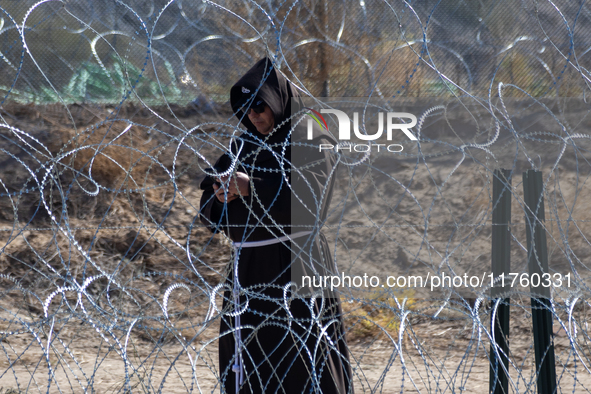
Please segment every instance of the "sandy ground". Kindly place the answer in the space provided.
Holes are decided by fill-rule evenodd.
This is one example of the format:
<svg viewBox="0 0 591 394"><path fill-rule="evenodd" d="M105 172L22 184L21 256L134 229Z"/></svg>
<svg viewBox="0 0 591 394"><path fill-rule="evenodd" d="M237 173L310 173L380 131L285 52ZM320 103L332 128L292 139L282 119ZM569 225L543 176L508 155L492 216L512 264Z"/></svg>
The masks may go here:
<svg viewBox="0 0 591 394"><path fill-rule="evenodd" d="M65 352L63 344L55 340L49 358L50 372L47 359L40 350L41 346L29 335L16 335L3 342L3 347L16 351L11 357L12 365L4 359L1 365L5 373L0 380L0 388L18 388L23 392L82 392L86 389L99 393L123 392L129 389L133 392L159 392L174 393L197 392L219 392L217 373L217 354L215 341L206 340L207 333L203 333L185 348L176 341L155 345L144 340L130 338L126 347L128 363L124 362L117 345L110 345L87 334L68 344L69 353ZM352 341L350 346L356 392L372 393L453 392L482 393L488 391L489 373L487 354L489 349L489 340L477 340L470 327L461 327L450 322L434 323L419 323L408 328L401 342L395 345L388 340L374 338L361 341ZM513 365L509 369L512 382L511 392L536 392L531 353L531 329L512 326L510 345ZM575 356L570 349L568 336L559 333L555 342L560 392L588 392L591 388L591 377L583 366L574 362ZM49 373L53 377L48 388ZM60 335L61 340L67 340L68 336ZM15 354L21 355L15 362ZM45 337L41 344L46 345Z"/></svg>

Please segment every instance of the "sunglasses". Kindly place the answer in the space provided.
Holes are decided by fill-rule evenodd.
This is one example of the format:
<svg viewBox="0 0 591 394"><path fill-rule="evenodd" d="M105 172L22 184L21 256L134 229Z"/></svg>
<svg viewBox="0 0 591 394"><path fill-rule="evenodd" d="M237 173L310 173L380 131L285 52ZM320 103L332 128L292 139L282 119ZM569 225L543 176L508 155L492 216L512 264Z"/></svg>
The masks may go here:
<svg viewBox="0 0 591 394"><path fill-rule="evenodd" d="M264 113L266 105L263 101L259 104L253 105L249 107L246 111L246 115L249 115L251 111L251 110L258 114Z"/></svg>

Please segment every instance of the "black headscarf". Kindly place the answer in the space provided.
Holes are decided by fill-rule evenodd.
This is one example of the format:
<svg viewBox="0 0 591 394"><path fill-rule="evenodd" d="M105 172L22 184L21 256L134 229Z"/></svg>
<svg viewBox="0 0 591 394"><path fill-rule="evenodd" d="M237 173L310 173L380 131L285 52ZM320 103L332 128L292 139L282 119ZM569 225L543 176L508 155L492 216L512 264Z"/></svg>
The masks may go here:
<svg viewBox="0 0 591 394"><path fill-rule="evenodd" d="M302 105L297 91L293 85L280 73L276 69L273 63L269 58L265 57L259 61L239 79L231 89L230 96L230 101L234 112L237 117L247 129L256 136L261 137L256 128L245 114L245 111L250 107L258 104L261 100L269 106L274 116L275 128L280 127L273 132L276 134L283 134L289 131L289 122L285 122L290 116L292 110L291 106L293 101L299 110Z"/></svg>

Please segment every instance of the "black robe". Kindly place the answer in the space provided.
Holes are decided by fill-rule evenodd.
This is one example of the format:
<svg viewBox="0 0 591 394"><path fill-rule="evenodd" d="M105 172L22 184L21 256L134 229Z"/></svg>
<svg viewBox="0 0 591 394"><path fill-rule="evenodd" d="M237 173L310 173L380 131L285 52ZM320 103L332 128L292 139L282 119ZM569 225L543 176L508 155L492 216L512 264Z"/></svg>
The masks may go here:
<svg viewBox="0 0 591 394"><path fill-rule="evenodd" d="M334 179L335 157L329 152L318 152L318 143L335 143L329 134L315 127L312 141L306 141L303 124L290 131L290 106L293 100L299 101L296 91L284 77L276 71L269 59L262 59L235 84L231 91L231 105L247 131L231 143L230 154L222 155L213 168L218 172L232 169L248 174L251 180L249 195L226 204L220 203L214 195L214 179L208 175L201 184L202 191L200 220L214 231L223 231L236 243L271 240L304 231L313 233L300 238L304 252L296 259L289 241L262 246L237 248L240 290L240 334L243 380L239 393L353 393L352 377L338 297L326 297L313 301L309 298L295 297L286 286L292 279L292 267L298 263L305 272L306 260L315 262L314 271L322 273L332 266L331 254L325 237L318 232L319 224L326 218ZM228 277L220 328L219 351L221 393L235 393L235 374L232 369L235 359L235 307L232 296L233 272ZM244 112L251 103L261 99L272 109L276 128L267 136L259 134ZM294 142L298 146L296 158L292 156ZM316 148L302 148L302 144L315 144Z"/></svg>

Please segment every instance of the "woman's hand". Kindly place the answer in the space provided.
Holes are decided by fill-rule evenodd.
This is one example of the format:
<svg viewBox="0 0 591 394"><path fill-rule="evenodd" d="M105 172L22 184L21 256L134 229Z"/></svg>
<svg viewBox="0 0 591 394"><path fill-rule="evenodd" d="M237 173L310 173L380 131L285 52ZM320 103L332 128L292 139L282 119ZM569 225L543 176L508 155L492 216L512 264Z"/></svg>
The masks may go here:
<svg viewBox="0 0 591 394"><path fill-rule="evenodd" d="M213 186L217 199L221 202L226 202L228 203L242 196L249 196L249 187L250 179L248 175L242 172L236 172L235 174L217 178L215 180L223 185L220 187L215 184ZM223 192L227 187L227 193Z"/></svg>

